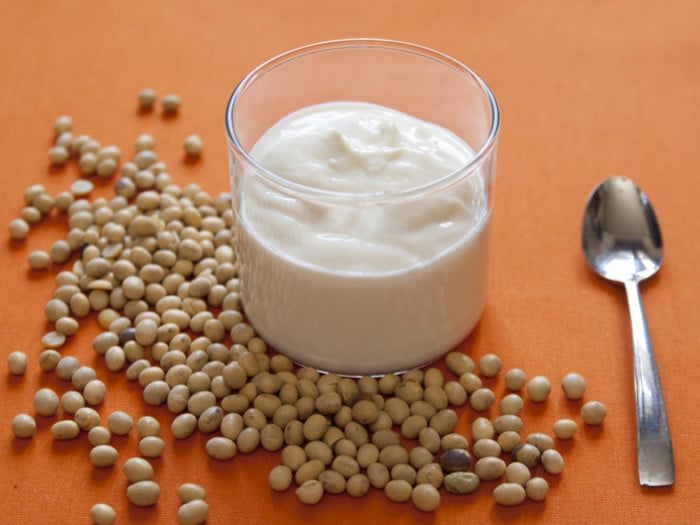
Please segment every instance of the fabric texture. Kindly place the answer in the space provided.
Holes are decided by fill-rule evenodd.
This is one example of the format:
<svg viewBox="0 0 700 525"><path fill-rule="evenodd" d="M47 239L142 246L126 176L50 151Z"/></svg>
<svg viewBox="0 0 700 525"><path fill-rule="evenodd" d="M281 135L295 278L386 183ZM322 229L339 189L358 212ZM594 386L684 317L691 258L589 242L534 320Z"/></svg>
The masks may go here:
<svg viewBox="0 0 700 525"><path fill-rule="evenodd" d="M87 523L91 505L103 501L117 509L117 523L176 523L178 485L190 481L206 487L210 509L208 523L431 523L438 525L465 523L692 523L700 511L694 466L700 458L694 437L700 433L698 375L700 368L698 298L700 161L697 144L700 133L700 4L691 0L592 2L587 0L522 2L499 0L272 1L39 1L8 0L0 18L0 123L0 223L5 228L0 253L0 355L0 390L0 521L7 523ZM496 482L484 482L476 494L458 497L442 491L442 503L435 513L420 512L412 505L391 503L379 489L360 499L327 495L318 506L302 505L292 491L272 493L266 477L281 455L260 450L221 463L208 457L203 448L209 436L199 433L185 440L172 439L168 409L145 406L140 387L119 372L109 372L90 344L99 330L94 314L80 321L80 330L60 352L94 368L107 386L107 399L99 408L103 425L112 410L125 410L135 419L147 413L159 418L166 447L163 457L152 461L162 492L157 506L143 509L127 504L122 466L127 458L138 455L136 432L111 438L120 455L114 468L92 467L86 434L68 442L55 442L49 428L58 418L37 417L38 431L32 439L15 439L11 432L11 417L20 412L34 413L32 396L45 385L63 394L71 384L39 369L42 335L50 328L42 309L53 293L60 265L43 272L28 270L26 255L66 235L66 219L56 214L33 227L25 243L11 242L6 227L22 208L24 187L40 182L54 196L79 176L75 163L61 170L49 167L47 152L53 141L53 122L61 113L73 116L75 133L88 133L103 144L117 144L128 158L138 133L150 133L176 184L195 182L212 195L230 190L223 119L227 99L239 80L257 64L287 49L322 40L369 36L421 43L457 58L481 75L496 95L502 114L487 308L476 330L459 348L476 359L489 352L501 356L504 371L484 383L501 396L505 391L504 372L513 366L550 379L554 388L545 404L525 402L523 436L533 431L550 433L555 420L569 416L579 422L579 432L571 441L556 441L567 465L559 477L541 473L551 484L547 501L506 508L494 504L491 494ZM630 329L623 289L600 280L587 266L580 249L581 218L587 197L597 182L615 173L632 177L653 200L665 242L665 261L657 277L642 284L642 295L665 393L676 459L676 485L670 488L643 489L638 485ZM602 427L587 427L580 421L581 402L567 401L559 388L562 377L573 370L585 376L588 386L583 401L600 400L609 411ZM135 95L145 87L182 96L179 115L163 119L159 110L139 114ZM182 140L192 132L201 135L206 149L197 163L183 160ZM7 353L22 349L29 357L28 373L18 378L7 373ZM467 432L477 412L461 406L457 431ZM97 181L93 196L110 196L113 180ZM495 405L485 415L499 415Z"/></svg>

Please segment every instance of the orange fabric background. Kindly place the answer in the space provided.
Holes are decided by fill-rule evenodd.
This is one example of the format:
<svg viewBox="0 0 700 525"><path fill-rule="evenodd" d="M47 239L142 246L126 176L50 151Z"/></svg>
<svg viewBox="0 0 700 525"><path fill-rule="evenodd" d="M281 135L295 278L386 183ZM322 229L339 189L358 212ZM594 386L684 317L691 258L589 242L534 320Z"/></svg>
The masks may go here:
<svg viewBox="0 0 700 525"><path fill-rule="evenodd" d="M121 456L113 469L96 469L89 464L87 438L55 443L48 430L54 419L38 417L39 432L31 441L12 438L9 422L17 412L33 412L31 397L42 385L68 391L69 384L37 368L42 335L47 328L42 306L53 295L55 270L36 274L27 270L26 255L65 234L64 220L49 220L34 228L26 244L13 244L4 232L0 254L0 372L0 521L8 523L86 523L91 505L106 501L118 510L118 523L174 523L178 485L189 480L207 488L211 523L420 523L692 523L699 512L697 480L700 391L696 386L700 369L698 298L700 166L697 143L700 132L700 4L691 0L593 2L589 0L518 2L508 0L256 1L185 1L119 2L4 0L0 22L0 182L0 224L6 225L20 212L23 188L38 181L54 194L68 187L78 170L50 170L46 154L53 138L52 123L59 114L72 114L77 131L120 146L126 157L137 134L150 131L177 184L196 182L213 195L228 190L223 114L227 97L242 76L261 61L287 49L319 40L363 36L403 39L438 49L472 66L495 91L502 113L489 303L479 327L462 347L476 358L490 351L501 355L505 366L549 376L555 386L546 407L526 403L524 432L550 431L554 419L577 415L580 404L563 400L558 384L565 373L577 370L588 379L586 398L603 400L610 412L602 428L582 428L572 442L560 444L567 466L562 476L547 476L552 488L545 503L528 502L512 509L495 506L487 482L475 496L443 496L442 506L433 514L420 513L410 504L393 504L376 489L359 501L346 496L328 496L316 507L300 505L292 491L273 495L266 483L267 472L278 460L278 453L238 454L230 463L211 460L204 452L204 435L177 442L169 437L167 410L144 407L139 389L120 373L109 373L89 345L98 330L94 318L81 322L81 331L63 351L94 367L109 387L102 417L117 409L160 417L168 449L154 464L162 492L158 506L140 510L126 504L122 461L137 453L135 430L128 437L112 439ZM599 180L614 173L632 176L652 199L664 234L666 257L661 273L641 289L665 391L676 457L677 481L674 488L641 489L637 481L630 335L623 291L597 279L587 267L578 247L581 215L588 194ZM135 94L145 86L182 95L182 113L170 120L136 112ZM183 163L180 143L190 133L199 133L207 146L201 162ZM19 378L8 375L5 355L18 348L31 357L28 373ZM465 431L475 412L461 408L459 427ZM502 376L488 383L500 394L504 389ZM94 193L108 196L110 183Z"/></svg>

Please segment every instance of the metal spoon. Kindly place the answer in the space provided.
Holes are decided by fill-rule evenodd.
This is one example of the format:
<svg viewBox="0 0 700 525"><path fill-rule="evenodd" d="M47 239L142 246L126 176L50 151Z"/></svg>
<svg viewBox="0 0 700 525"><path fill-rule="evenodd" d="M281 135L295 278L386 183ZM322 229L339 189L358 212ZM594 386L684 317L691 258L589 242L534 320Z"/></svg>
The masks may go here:
<svg viewBox="0 0 700 525"><path fill-rule="evenodd" d="M624 284L627 296L632 328L634 375L636 406L639 481L642 486L662 486L673 485L675 478L674 459L664 399L638 286L639 282L655 274L661 265L663 254L661 235L653 209L645 194L630 179L623 177L612 177L599 184L590 196L584 215L582 233L582 248L589 265L604 278Z"/></svg>

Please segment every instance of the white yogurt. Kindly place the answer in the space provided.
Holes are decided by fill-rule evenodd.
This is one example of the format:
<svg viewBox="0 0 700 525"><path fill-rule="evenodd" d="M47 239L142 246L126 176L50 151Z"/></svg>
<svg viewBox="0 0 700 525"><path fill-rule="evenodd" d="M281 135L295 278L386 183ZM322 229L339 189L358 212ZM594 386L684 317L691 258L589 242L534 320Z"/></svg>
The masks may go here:
<svg viewBox="0 0 700 525"><path fill-rule="evenodd" d="M387 204L367 203L361 197L347 203L296 198L247 173L242 178L237 240L240 259L241 295L246 314L260 335L274 347L300 363L344 374L375 374L403 370L428 363L458 344L474 327L485 305L490 219L485 184L478 171L466 179L421 198ZM473 150L448 130L382 106L357 102L333 102L305 108L282 119L262 136L251 151L251 156L264 167L302 186L349 194L396 192L426 185L464 166L473 157Z"/></svg>

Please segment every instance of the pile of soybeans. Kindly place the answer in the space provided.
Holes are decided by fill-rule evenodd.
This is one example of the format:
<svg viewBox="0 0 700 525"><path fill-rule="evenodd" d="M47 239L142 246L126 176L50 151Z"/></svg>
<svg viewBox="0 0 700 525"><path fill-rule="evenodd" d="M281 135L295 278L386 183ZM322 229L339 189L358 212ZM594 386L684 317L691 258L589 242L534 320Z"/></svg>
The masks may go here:
<svg viewBox="0 0 700 525"><path fill-rule="evenodd" d="M75 357L59 353L79 328L79 319L94 319L104 330L93 339L93 350L103 357L106 371L123 371L148 406L166 405L173 416L168 425L174 439L186 439L196 432L207 434L206 453L217 460L231 461L237 453L249 454L260 448L280 452L280 463L269 472L269 487L276 492L294 488L301 503L317 504L326 493L365 497L374 487L395 502L411 501L419 511L437 510L443 491L464 495L478 491L482 481L495 481L494 503L508 506L546 499L549 476L561 474L565 464L556 442L574 437L579 423L565 418L553 422L552 433L521 434L524 403L546 403L552 384L543 376L528 377L517 367L504 372L507 393L500 400L485 383L502 372L501 360L494 354L483 355L476 363L463 352L448 353L441 365L378 377L347 378L296 365L284 356L271 351L246 320L241 300L235 244L235 219L228 193L213 198L194 183L181 188L173 184L166 165L156 156L151 135L137 136L133 157L122 162L120 147L102 145L87 135L73 135L71 118L64 116L55 121L55 144L48 153L51 164L78 163L81 176L64 191L52 197L41 185L31 185L24 191L25 206L8 227L14 243L23 243L35 225L51 214L67 214L68 231L64 239L56 240L49 249L30 252L27 263L35 272L58 266L55 293L45 306L45 316L55 329L42 336L43 349L36 363L43 371L56 373L67 384L64 393L43 387L34 394L35 414L17 414L11 425L17 439L30 439L36 431L35 417L56 418L61 407L63 416L50 427L54 440L74 439L84 431L92 448L88 457L96 468L112 468L120 454L110 437L137 431L139 455L124 462L124 473L129 483L125 497L135 506L156 505L160 494L150 459L169 453L161 436L161 421L147 415L136 421L124 410L101 415L100 407L108 393L100 371L81 364ZM606 408L596 400L583 404L585 381L579 374L569 373L561 381L563 396L581 404L581 422L600 425ZM205 488L189 483L180 487L179 523L194 524L205 522L208 512ZM92 177L114 178L114 197L90 200ZM497 402L498 417L476 416L461 433L457 429L460 406L485 414ZM94 524L112 523L117 515L110 505L96 502L90 513ZM17 350L6 357L10 374L24 374L29 364L25 353ZM183 143L186 156L199 156L204 148L198 136L190 135ZM154 106L155 94L145 89L138 97L144 111ZM164 97L164 112L178 112L179 97Z"/></svg>

